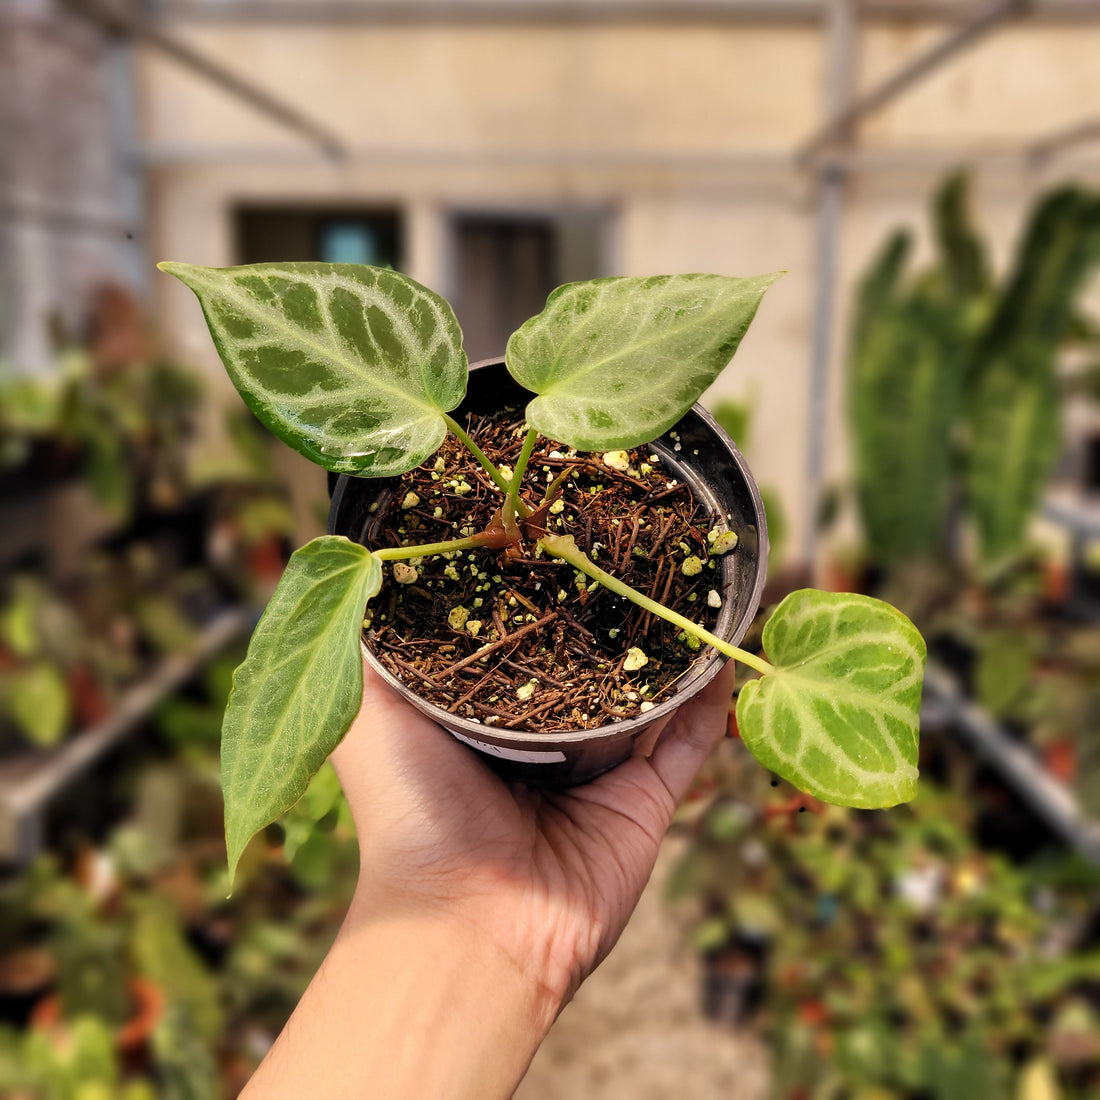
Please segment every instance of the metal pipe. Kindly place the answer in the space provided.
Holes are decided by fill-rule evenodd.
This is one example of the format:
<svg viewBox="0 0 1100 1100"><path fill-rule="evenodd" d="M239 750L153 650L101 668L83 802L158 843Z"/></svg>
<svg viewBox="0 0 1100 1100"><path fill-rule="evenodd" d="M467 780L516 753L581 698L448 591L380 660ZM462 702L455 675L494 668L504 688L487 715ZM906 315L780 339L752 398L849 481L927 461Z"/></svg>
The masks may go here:
<svg viewBox="0 0 1100 1100"><path fill-rule="evenodd" d="M796 148L796 161L805 168L822 148L841 139L862 118L880 109L949 58L992 30L1009 17L1023 13L1029 6L1029 0L994 0L984 11L943 38L831 117Z"/></svg>
<svg viewBox="0 0 1100 1100"><path fill-rule="evenodd" d="M820 20L823 0L627 0L606 3L587 0L375 0L315 0L309 3L271 3L266 0L230 0L213 4L183 0L162 0L152 6L157 14L167 18L270 23L340 23L344 24L428 22L439 23L592 23L652 21L680 23L731 19L766 22L815 22Z"/></svg>
<svg viewBox="0 0 1100 1100"><path fill-rule="evenodd" d="M1096 117L1058 131L1046 138L1033 143L1026 151L1026 157L1032 164L1037 166L1046 162L1055 154L1071 146L1100 139L1100 117Z"/></svg>
<svg viewBox="0 0 1100 1100"><path fill-rule="evenodd" d="M130 228L123 228L116 238L120 243L120 267L125 272L128 285L140 294L148 288L153 265L148 250L146 185L144 168L133 152L141 143L134 69L134 50L128 41L115 41L111 46L106 60L113 120L116 174L116 199L121 221ZM84 228L78 218L74 228Z"/></svg>
<svg viewBox="0 0 1100 1100"><path fill-rule="evenodd" d="M291 105L276 97L174 37L146 18L117 3L106 4L98 0L62 0L67 7L111 33L139 40L155 48L291 130L304 136L319 147L325 155L334 160L344 160L347 152L343 141L333 132L310 118Z"/></svg>
<svg viewBox="0 0 1100 1100"><path fill-rule="evenodd" d="M805 501L803 511L802 563L811 571L815 562L822 495L823 470L828 412L828 379L834 333L835 295L839 247L839 234L847 172L838 164L830 163L822 170L818 185L816 226L815 282L808 409L806 432Z"/></svg>
<svg viewBox="0 0 1100 1100"><path fill-rule="evenodd" d="M817 187L815 285L808 409L806 432L805 500L803 512L802 563L812 572L816 552L828 407L828 378L833 339L839 232L847 170L839 163L831 161L821 164ZM828 33L828 66L825 105L827 114L837 118L843 115L850 100L857 28L853 0L831 0Z"/></svg>
<svg viewBox="0 0 1100 1100"><path fill-rule="evenodd" d="M769 25L784 24L820 25L826 18L826 0L615 0L606 3L595 0L311 0L307 3L264 0L154 0L148 8L159 18L181 21L270 25L350 25L430 23L570 23L615 24L635 22L731 22ZM863 0L858 9L862 21L890 25L919 22L957 23L971 19L976 4L955 0ZM1033 0L1032 11L1035 21L1064 22L1100 21L1100 7L1095 0Z"/></svg>
<svg viewBox="0 0 1100 1100"><path fill-rule="evenodd" d="M925 672L925 697L945 707L959 731L978 755L985 758L1048 826L1092 864L1100 865L1100 823L1090 820L1072 792L1048 773L1029 749L1014 741L974 702L966 697L953 676L945 669L930 663Z"/></svg>
<svg viewBox="0 0 1100 1100"><path fill-rule="evenodd" d="M697 154L659 149L640 151L490 148L446 148L424 149L408 146L349 147L347 158L348 165L376 168L448 168L481 167L520 168L550 165L589 170L647 170L684 173L716 179L724 174L741 173L770 178L776 175L799 185L798 194L805 193L805 176L789 154L756 148L727 154ZM845 167L849 172L875 176L915 172L941 174L965 162L991 172L1018 172L1026 169L1027 151L1006 144L982 146L835 149L828 154L830 163ZM144 147L135 154L143 163L153 166L184 166L195 164L295 167L310 163L314 155L308 150L280 146L171 144L163 143ZM1100 156L1090 157L1078 166L1090 171L1100 167Z"/></svg>

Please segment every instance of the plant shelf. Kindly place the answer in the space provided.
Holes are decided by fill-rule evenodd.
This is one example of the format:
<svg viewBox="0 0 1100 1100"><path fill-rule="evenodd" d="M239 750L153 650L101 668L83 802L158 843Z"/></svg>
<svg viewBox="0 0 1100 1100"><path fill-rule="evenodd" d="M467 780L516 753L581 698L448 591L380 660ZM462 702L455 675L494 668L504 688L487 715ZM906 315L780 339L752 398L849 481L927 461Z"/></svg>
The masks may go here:
<svg viewBox="0 0 1100 1100"><path fill-rule="evenodd" d="M0 862L27 864L44 845L44 813L51 800L72 780L88 768L112 746L133 731L158 703L182 686L202 665L254 625L255 615L243 608L229 608L216 615L201 631L192 648L165 658L148 677L125 692L110 717L77 733L50 752L28 752L0 762Z"/></svg>
<svg viewBox="0 0 1100 1100"><path fill-rule="evenodd" d="M1086 561L1086 555L1088 544L1100 540L1100 498L1086 495L1077 489L1056 488L1048 492L1044 500L1042 514L1045 519L1063 528L1070 536L1069 588L1068 601L1071 611L1087 619L1100 619L1100 595L1097 591L1094 573L1091 584Z"/></svg>
<svg viewBox="0 0 1100 1100"><path fill-rule="evenodd" d="M1090 819L1069 787L1050 774L1031 750L1015 741L977 704L966 696L953 675L941 666L931 663L926 667L922 725L934 726L944 717L964 737L976 754L996 769L1004 780L1058 836L1091 863L1100 866L1100 822Z"/></svg>

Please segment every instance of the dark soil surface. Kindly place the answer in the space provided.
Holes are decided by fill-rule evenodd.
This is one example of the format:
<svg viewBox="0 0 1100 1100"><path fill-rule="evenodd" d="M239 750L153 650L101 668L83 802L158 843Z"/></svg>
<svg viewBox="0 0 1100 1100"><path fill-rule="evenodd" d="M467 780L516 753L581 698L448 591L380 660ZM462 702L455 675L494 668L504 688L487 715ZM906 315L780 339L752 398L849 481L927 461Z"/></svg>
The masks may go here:
<svg viewBox="0 0 1100 1100"><path fill-rule="evenodd" d="M536 554L534 541L525 541L518 561L501 552L480 548L408 561L417 575L399 584L388 567L383 588L368 609L367 644L404 683L445 710L500 728L529 731L593 728L637 714L667 697L698 654L680 630L592 582L570 566ZM717 620L721 572L709 557L707 534L718 519L696 504L689 486L669 475L649 447L600 455L578 454L559 444L540 439L530 464L523 497L536 509L549 483L566 468L573 473L545 521L551 533L569 533L597 564L650 597L710 628ZM503 495L462 444L450 435L439 452L423 465L403 476L398 490L383 502L367 533L373 548L436 542L475 534L491 524ZM517 458L526 432L520 415L511 412L503 421L474 420L467 430L494 462L510 468Z"/></svg>

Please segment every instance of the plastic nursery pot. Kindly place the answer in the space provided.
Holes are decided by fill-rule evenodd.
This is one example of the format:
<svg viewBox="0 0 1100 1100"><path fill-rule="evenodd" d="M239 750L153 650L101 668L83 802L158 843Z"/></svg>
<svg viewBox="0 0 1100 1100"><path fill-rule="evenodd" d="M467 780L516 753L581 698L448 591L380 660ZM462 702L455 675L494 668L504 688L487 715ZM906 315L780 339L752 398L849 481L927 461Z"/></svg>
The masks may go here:
<svg viewBox="0 0 1100 1100"><path fill-rule="evenodd" d="M580 731L555 730L537 734L488 727L427 703L389 671L363 643L364 654L371 667L402 696L454 736L482 755L504 777L543 787L566 787L586 782L628 759L641 736L664 725L676 709L713 679L726 659L711 649L700 650L700 657L682 677L674 695L643 715ZM747 631L756 612L765 581L768 546L765 515L759 491L741 453L705 410L697 405L650 448L674 477L689 483L698 502L724 517L740 538L735 550L718 558L723 606L712 632L736 645ZM367 479L342 475L334 485L328 524L328 531L367 545L365 533L372 517L370 507L394 492L399 479ZM489 414L507 405L523 409L533 396L513 381L501 358L472 364L466 398L453 417L461 422L468 413Z"/></svg>

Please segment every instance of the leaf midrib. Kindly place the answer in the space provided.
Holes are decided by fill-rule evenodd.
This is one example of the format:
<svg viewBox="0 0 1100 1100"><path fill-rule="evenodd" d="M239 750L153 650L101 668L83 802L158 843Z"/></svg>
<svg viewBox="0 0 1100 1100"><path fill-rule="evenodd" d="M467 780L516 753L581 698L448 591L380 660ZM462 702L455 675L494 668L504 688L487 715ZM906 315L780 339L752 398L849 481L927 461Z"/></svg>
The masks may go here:
<svg viewBox="0 0 1100 1100"><path fill-rule="evenodd" d="M310 647L299 647L294 653L295 658L305 650L313 649L313 656L307 656L303 666L303 672L296 678L299 683L315 667L322 653L327 652L327 648L321 644ZM286 719L289 708L283 705L272 729L272 735L269 739L269 744L277 743L281 739L279 736L285 728ZM254 768L245 789L248 795L245 805L252 805L261 777L262 769ZM350 583L331 618L336 619L342 614L353 597L353 593L359 586ZM360 561L351 563L339 570L327 575L331 579L344 573L351 572L368 564L365 558ZM316 589L324 580L313 581L292 606L297 609L307 595ZM336 703L336 693L328 697L328 705L324 710L325 719L332 714ZM255 700L248 707L246 713L252 713L255 709ZM286 790L285 785L280 785L281 790ZM283 661L279 667L283 667L287 661ZM318 725L322 726L324 722L319 720Z"/></svg>
<svg viewBox="0 0 1100 1100"><path fill-rule="evenodd" d="M789 690L788 681L810 685L819 685L824 689L823 694L833 694L845 701L855 701L861 706L877 707L894 716L912 719L910 708L891 697L879 694L869 701L867 692L845 686L845 681L829 676L822 677L813 674L813 670L830 657L847 651L849 647L838 641L831 645L815 651L812 656L796 665L777 664L771 676L780 678L777 682ZM908 664L911 659L907 657L903 660ZM897 681L890 686L897 689ZM866 639L866 635L861 635L861 641Z"/></svg>
<svg viewBox="0 0 1100 1100"><path fill-rule="evenodd" d="M659 335L644 341L637 341L599 359L557 381L545 390L541 391L541 395L567 396L557 392L559 385L567 383L571 384L600 369L610 362L637 353L640 348L669 339L693 326L687 323L668 329L664 329ZM554 361L555 367L563 361L563 355L559 355ZM707 342L708 347L717 342L717 339Z"/></svg>

